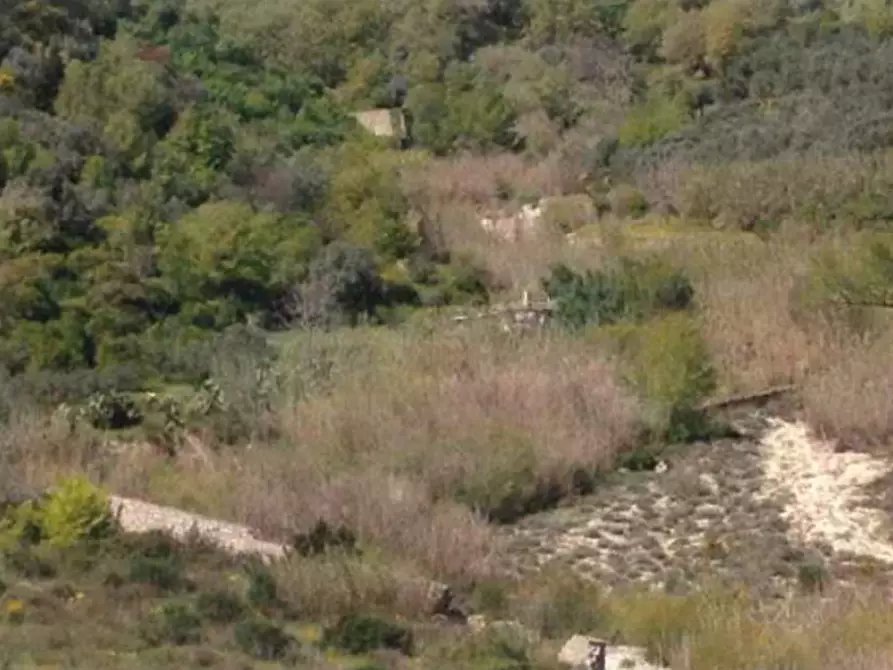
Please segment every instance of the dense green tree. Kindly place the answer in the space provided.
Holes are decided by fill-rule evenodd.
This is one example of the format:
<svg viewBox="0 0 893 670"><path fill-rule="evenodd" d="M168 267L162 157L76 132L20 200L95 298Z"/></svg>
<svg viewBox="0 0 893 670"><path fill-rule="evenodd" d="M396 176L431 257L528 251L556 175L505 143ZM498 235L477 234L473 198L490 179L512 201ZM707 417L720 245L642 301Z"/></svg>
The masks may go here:
<svg viewBox="0 0 893 670"><path fill-rule="evenodd" d="M318 230L299 216L254 212L248 204L222 201L203 205L180 220L161 229L158 234L159 268L174 284L176 294L185 302L216 298L230 298L247 311L251 306L268 307L279 289L302 279L308 263L320 246Z"/></svg>
<svg viewBox="0 0 893 670"><path fill-rule="evenodd" d="M173 100L169 82L161 65L136 58L138 47L132 40L123 39L103 42L98 59L90 62L75 60L68 65L64 81L55 104L55 109L61 117L83 124L96 124L112 147L119 152L137 169L145 167L149 152L156 141L167 132L174 120Z"/></svg>

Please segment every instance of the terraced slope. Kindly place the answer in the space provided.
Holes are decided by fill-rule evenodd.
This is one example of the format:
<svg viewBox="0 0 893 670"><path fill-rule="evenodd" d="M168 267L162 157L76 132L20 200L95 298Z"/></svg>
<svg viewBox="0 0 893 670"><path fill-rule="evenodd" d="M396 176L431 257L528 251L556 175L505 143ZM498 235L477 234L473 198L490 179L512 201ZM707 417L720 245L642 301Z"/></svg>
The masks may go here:
<svg viewBox="0 0 893 670"><path fill-rule="evenodd" d="M611 587L635 581L667 587L713 578L744 582L777 595L795 584L813 585L829 577L848 584L865 578L887 580L893 572L893 548L888 515L882 511L881 487L868 488L889 473L892 465L863 453L837 452L832 444L816 439L803 424L756 416L750 422L760 426L756 438L701 443L668 455L664 467L646 473L618 472L597 493L558 510L533 516L507 532L516 567L524 570L559 561Z"/></svg>

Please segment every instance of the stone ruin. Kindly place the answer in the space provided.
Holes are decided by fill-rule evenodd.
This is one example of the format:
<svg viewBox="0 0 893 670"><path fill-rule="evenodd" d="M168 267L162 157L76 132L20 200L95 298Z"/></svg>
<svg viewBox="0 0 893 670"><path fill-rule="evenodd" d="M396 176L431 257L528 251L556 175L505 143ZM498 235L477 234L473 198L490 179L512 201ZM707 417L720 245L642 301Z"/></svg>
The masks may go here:
<svg viewBox="0 0 893 670"><path fill-rule="evenodd" d="M517 242L523 238L534 237L540 231L543 212L543 205L542 201L536 205L524 204L518 212L510 215L502 213L492 217L485 217L480 220L481 227L490 235L509 242Z"/></svg>
<svg viewBox="0 0 893 670"><path fill-rule="evenodd" d="M352 115L362 127L375 136L393 138L403 142L407 137L407 130L405 118L401 108L381 108L356 112Z"/></svg>
<svg viewBox="0 0 893 670"><path fill-rule="evenodd" d="M524 240L536 239L544 234L554 234L563 230L566 241L573 244L576 237L576 230L597 218L597 212L588 195L582 194L567 195L543 197L535 204L524 204L516 210L503 209L488 213L479 220L481 228L491 237L504 242L515 243Z"/></svg>
<svg viewBox="0 0 893 670"><path fill-rule="evenodd" d="M488 309L472 313L466 313L453 317L453 321L458 323L467 322L473 319L482 319L489 318L499 320L501 329L506 332L528 331L543 328L550 322L554 311L554 304L550 300L539 302L531 302L528 291L524 291L520 303L505 303L492 306Z"/></svg>

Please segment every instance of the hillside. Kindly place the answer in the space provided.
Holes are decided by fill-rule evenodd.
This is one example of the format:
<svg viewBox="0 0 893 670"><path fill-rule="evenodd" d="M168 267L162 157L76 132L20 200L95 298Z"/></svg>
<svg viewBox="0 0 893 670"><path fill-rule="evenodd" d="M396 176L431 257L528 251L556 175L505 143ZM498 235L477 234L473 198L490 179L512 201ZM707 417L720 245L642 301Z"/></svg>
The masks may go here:
<svg viewBox="0 0 893 670"><path fill-rule="evenodd" d="M649 661L679 670L886 669L893 647L890 622L893 333L893 10L880 1L643 0L0 0L0 617L0 661L11 667L88 667L551 668L565 638L579 632L646 649ZM257 539L295 549L273 565L111 522L99 487L111 494L183 510L160 515L181 525L187 512L246 526ZM377 136L356 119L371 110L405 122L406 137ZM430 603L430 583L449 585L462 616Z"/></svg>

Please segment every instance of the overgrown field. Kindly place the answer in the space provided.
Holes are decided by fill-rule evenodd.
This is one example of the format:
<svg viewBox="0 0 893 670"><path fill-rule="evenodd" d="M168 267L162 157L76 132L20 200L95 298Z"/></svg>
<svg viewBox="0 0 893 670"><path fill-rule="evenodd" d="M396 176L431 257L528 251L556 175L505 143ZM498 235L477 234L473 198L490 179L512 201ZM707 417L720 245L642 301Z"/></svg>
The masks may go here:
<svg viewBox="0 0 893 670"><path fill-rule="evenodd" d="M138 667L549 668L566 635L585 631L648 648L653 658L686 670L787 668L885 670L893 656L892 610L879 583L854 593L788 551L783 519L743 495L756 479L752 446L702 406L712 398L790 385L789 410L839 446L893 458L893 199L893 10L881 2L754 0L313 0L0 0L0 494L3 499L0 658L10 667ZM670 454L681 463L672 525L650 529L660 536L687 532L687 511L708 505L732 543L722 585L697 580L665 593L628 590L642 547L617 546L583 581L568 570L510 577L504 566L532 558L504 539L536 513L569 505L605 548L604 516L657 506L647 490L613 488L617 469L643 477ZM200 546L126 536L107 518L92 486L250 525L268 539L291 543L314 529L341 529L342 542L268 568ZM454 322L454 313L523 294L551 299L555 318L541 330L505 332L483 321ZM522 623L531 634L485 633L431 619L419 583L449 583L468 611ZM352 119L354 111L401 107L409 132L403 140L371 136ZM480 220L540 203L537 224L511 243L488 234ZM687 499L685 468L720 479L711 500ZM793 571L796 592L764 598L774 569ZM63 489L33 508L19 498L62 482ZM696 573L683 551L672 567ZM762 537L749 544L737 519Z"/></svg>
<svg viewBox="0 0 893 670"><path fill-rule="evenodd" d="M103 504L103 495L83 479L68 479L39 502L8 510L0 538L4 559L0 575L1 657L8 667L174 668L179 667L253 668L276 667L333 668L553 668L556 650L570 633L581 630L644 646L651 660L696 669L775 667L877 670L887 668L892 645L889 607L882 597L841 592L828 599L808 592L780 603L761 603L743 591L709 586L688 594L605 591L568 571L543 573L522 582L496 578L482 579L463 593L467 604L493 623L477 632L458 624L430 623L425 583L381 557L373 546L342 532L320 531L295 544L296 554L272 567L251 559L234 559L197 540L178 543L160 534L122 535ZM812 591L817 583L804 581Z"/></svg>

